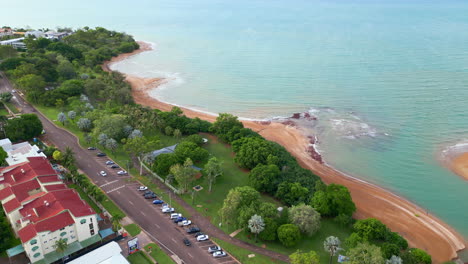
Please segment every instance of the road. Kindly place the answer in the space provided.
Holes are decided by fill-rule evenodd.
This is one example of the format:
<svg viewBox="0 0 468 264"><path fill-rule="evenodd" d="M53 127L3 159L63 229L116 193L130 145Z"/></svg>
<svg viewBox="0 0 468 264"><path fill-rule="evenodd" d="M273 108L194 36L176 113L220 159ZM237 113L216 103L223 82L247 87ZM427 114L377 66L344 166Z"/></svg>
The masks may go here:
<svg viewBox="0 0 468 264"><path fill-rule="evenodd" d="M77 138L67 131L56 126L21 97L17 93L11 101L20 108L22 113L33 113L37 114L41 121L46 132L46 138L62 151L67 147L71 148L75 154L77 165L99 187L132 219L144 230L147 232L152 239L163 244L166 252L170 255L175 255L185 263L237 263L230 257L215 259L207 252L207 246L213 242L196 242L194 237L187 234L182 227L179 227L170 220L168 215L161 214L160 206L151 204L151 200L145 200L139 191L137 191L138 183L129 183L125 179L131 177L117 175L116 170L110 169L105 165L106 157L97 157L96 152L83 149L77 142ZM0 91L11 91L12 87L8 79L3 76L0 80ZM185 236L192 241L192 247L187 247L182 243ZM107 177L98 176L100 171L106 171L108 175Z"/></svg>

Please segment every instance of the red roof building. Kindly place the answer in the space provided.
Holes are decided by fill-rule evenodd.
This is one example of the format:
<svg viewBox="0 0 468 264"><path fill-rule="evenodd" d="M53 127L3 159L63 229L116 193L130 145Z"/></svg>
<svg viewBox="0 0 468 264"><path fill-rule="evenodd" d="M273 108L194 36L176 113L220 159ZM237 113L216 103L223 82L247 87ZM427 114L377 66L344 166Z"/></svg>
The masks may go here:
<svg viewBox="0 0 468 264"><path fill-rule="evenodd" d="M46 182L51 182L53 178L45 176L59 176L55 170L54 171L47 158L41 157L29 157L27 162L14 165L3 168L0 172L0 188L2 184L4 187L11 186L27 181L31 180L37 177L43 178L41 177L47 177L39 180Z"/></svg>

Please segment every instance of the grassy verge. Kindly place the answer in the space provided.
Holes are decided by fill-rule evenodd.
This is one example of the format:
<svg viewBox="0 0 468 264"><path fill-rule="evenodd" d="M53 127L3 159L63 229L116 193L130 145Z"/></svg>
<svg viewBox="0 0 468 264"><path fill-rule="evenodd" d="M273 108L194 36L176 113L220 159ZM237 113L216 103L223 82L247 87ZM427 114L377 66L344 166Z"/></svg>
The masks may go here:
<svg viewBox="0 0 468 264"><path fill-rule="evenodd" d="M132 254L127 257L127 260L132 264L147 264L145 263L151 264L153 263L150 259L146 254L146 253L142 251L138 251L138 252Z"/></svg>
<svg viewBox="0 0 468 264"><path fill-rule="evenodd" d="M249 250L241 248L237 246L231 244L223 240L215 238L211 239L216 242L218 244L230 254L233 256L242 263L245 264L262 264L281 263L286 263L275 259L270 259L272 258L259 254L257 254ZM248 256L254 253L254 257L250 258Z"/></svg>
<svg viewBox="0 0 468 264"><path fill-rule="evenodd" d="M149 253L153 259L157 261L157 263L162 264L174 264L175 262L163 251L161 249L157 244L153 243L150 243L144 247L144 248L148 254Z"/></svg>
<svg viewBox="0 0 468 264"><path fill-rule="evenodd" d="M132 237L136 236L137 235L141 232L141 230L139 226L135 224L131 224L124 226L124 227Z"/></svg>
<svg viewBox="0 0 468 264"><path fill-rule="evenodd" d="M96 204L93 200L91 200L89 196L78 186L74 184L69 184L68 187L72 188L78 191L79 194L81 198L85 200L94 210L98 214L102 212L102 211Z"/></svg>
<svg viewBox="0 0 468 264"><path fill-rule="evenodd" d="M6 104L8 108L10 108L11 111L16 114L20 112L18 110L11 102L7 102L4 104Z"/></svg>
<svg viewBox="0 0 468 264"><path fill-rule="evenodd" d="M101 205L113 216L118 214L122 216L123 217L127 216L126 215L114 202L107 197L101 202Z"/></svg>

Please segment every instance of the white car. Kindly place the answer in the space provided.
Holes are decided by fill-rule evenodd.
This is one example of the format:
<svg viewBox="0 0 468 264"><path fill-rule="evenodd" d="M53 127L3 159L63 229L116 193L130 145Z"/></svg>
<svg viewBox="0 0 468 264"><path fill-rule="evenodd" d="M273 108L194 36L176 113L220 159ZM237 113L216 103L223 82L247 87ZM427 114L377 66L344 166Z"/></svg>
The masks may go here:
<svg viewBox="0 0 468 264"><path fill-rule="evenodd" d="M185 226L191 225L192 221L191 223L191 220L184 220L183 222L182 220L182 225Z"/></svg>
<svg viewBox="0 0 468 264"><path fill-rule="evenodd" d="M228 255L223 251L217 251L213 253L212 256L216 258L224 257Z"/></svg>
<svg viewBox="0 0 468 264"><path fill-rule="evenodd" d="M107 174L105 171L100 171L100 175L104 177L108 175Z"/></svg>
<svg viewBox="0 0 468 264"><path fill-rule="evenodd" d="M108 162L107 160L105 164L107 165L111 165L116 164L112 161L108 160Z"/></svg>
<svg viewBox="0 0 468 264"><path fill-rule="evenodd" d="M201 236L197 236L196 240L197 238L197 241L201 242L199 241L205 241L209 239L208 235L199 235Z"/></svg>
<svg viewBox="0 0 468 264"><path fill-rule="evenodd" d="M178 213L173 213L170 215L170 219L175 219L179 217L182 217L182 214Z"/></svg>
<svg viewBox="0 0 468 264"><path fill-rule="evenodd" d="M125 175L128 173L124 170L120 170L122 171L118 171L117 174L120 175Z"/></svg>
<svg viewBox="0 0 468 264"><path fill-rule="evenodd" d="M221 251L222 249L221 247L217 246L212 246L208 248L208 252L211 253L218 252L216 251Z"/></svg>
<svg viewBox="0 0 468 264"><path fill-rule="evenodd" d="M149 187L143 186L139 186L138 189L140 191L146 191L148 188Z"/></svg>
<svg viewBox="0 0 468 264"><path fill-rule="evenodd" d="M162 212L165 213L170 213L175 212L175 209L174 208L164 207L166 208L162 208Z"/></svg>

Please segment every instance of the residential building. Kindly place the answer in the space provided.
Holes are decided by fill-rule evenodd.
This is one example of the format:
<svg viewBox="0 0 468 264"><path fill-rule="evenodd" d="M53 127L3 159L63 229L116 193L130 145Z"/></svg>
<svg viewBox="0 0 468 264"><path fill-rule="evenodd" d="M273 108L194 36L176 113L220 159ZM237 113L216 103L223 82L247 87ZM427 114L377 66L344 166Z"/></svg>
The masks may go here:
<svg viewBox="0 0 468 264"><path fill-rule="evenodd" d="M32 263L41 262L51 263L61 257L57 255L54 246L55 242L60 239L66 240L70 249L68 254L99 241L97 215L95 211L80 197L76 190L70 189L63 183L46 158L42 157L28 157L26 162L9 166L0 170L0 201L7 218L11 224L16 235L20 238L25 252Z"/></svg>
<svg viewBox="0 0 468 264"><path fill-rule="evenodd" d="M39 38L44 36L44 32L40 31L28 31L25 33L25 37L30 37Z"/></svg>
<svg viewBox="0 0 468 264"><path fill-rule="evenodd" d="M69 262L69 264L80 264L84 263L89 264L127 264L129 263L125 257L121 254L122 250L117 242L113 241L90 252L80 257Z"/></svg>
<svg viewBox="0 0 468 264"><path fill-rule="evenodd" d="M6 161L9 165L13 165L21 163L26 162L28 157L47 157L36 145L32 145L27 142L17 143L19 144L14 144L7 138L0 140L0 147L2 147L8 155Z"/></svg>
<svg viewBox="0 0 468 264"><path fill-rule="evenodd" d="M13 39L2 41L0 41L0 45L9 45L16 49L20 48L25 49L26 47L26 45L22 42L24 39L24 37L19 38Z"/></svg>
<svg viewBox="0 0 468 264"><path fill-rule="evenodd" d="M13 32L11 28L0 28L0 37L9 36L13 35Z"/></svg>
<svg viewBox="0 0 468 264"><path fill-rule="evenodd" d="M64 37L70 35L70 33L66 32L58 32L52 31L48 31L44 33L44 37L48 39L53 39L60 40Z"/></svg>

